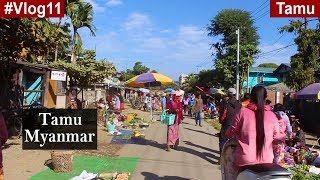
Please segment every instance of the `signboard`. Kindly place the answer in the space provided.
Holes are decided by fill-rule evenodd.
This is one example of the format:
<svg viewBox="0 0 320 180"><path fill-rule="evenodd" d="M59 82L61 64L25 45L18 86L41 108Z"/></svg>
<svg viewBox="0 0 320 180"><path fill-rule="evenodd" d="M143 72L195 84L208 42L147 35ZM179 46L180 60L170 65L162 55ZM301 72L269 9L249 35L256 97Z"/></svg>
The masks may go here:
<svg viewBox="0 0 320 180"><path fill-rule="evenodd" d="M62 81L66 81L67 73L64 71L51 71L51 80Z"/></svg>
<svg viewBox="0 0 320 180"><path fill-rule="evenodd" d="M57 84L57 95L65 95L66 93L66 82L60 81L58 81Z"/></svg>

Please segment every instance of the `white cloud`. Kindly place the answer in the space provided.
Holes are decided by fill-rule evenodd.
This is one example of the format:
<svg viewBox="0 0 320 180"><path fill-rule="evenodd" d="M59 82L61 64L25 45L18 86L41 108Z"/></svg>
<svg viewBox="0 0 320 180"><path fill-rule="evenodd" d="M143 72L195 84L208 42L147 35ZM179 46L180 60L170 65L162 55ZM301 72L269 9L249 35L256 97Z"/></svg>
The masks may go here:
<svg viewBox="0 0 320 180"><path fill-rule="evenodd" d="M107 6L112 7L120 5L121 5L124 3L120 0L109 0L106 4Z"/></svg>
<svg viewBox="0 0 320 180"><path fill-rule="evenodd" d="M93 0L84 0L89 3L93 6L93 8L95 13L100 13L105 12L105 8L103 7Z"/></svg>
<svg viewBox="0 0 320 180"><path fill-rule="evenodd" d="M171 33L173 31L170 29L163 29L165 30L161 30L160 33Z"/></svg>
<svg viewBox="0 0 320 180"><path fill-rule="evenodd" d="M192 69L200 64L199 69L208 67L212 67L210 44L213 40L213 37L208 37L204 28L192 25L182 25L174 29L165 29L157 27L152 21L148 15L141 13L131 13L120 27L123 29L115 31L119 34L109 33L95 37L93 43L97 43L97 56L103 56L107 58L111 57L117 59L121 58L147 60L152 61L152 63L147 65L152 69L158 68L160 71L173 77L177 77L185 71L192 71Z"/></svg>
<svg viewBox="0 0 320 180"><path fill-rule="evenodd" d="M151 22L150 17L144 14L138 13L133 13L131 14L130 14L123 26L125 26L124 27L126 31L139 30L143 29L147 27L151 26Z"/></svg>
<svg viewBox="0 0 320 180"><path fill-rule="evenodd" d="M115 52L119 52L124 49L124 44L123 44L119 41L119 37L118 33L114 32L108 32L108 33L94 37L90 37L90 38L92 40L85 44L86 49L87 48L92 49L95 47L97 48L97 55L104 54L112 53ZM107 58L109 57L104 57Z"/></svg>
<svg viewBox="0 0 320 180"><path fill-rule="evenodd" d="M158 68L161 68L161 72L165 73L173 77L177 77L184 71L193 71L189 68L200 66L193 70L211 68L213 64L212 61L210 46L209 46L211 39L206 35L205 30L193 25L185 26L183 25L172 31L166 34L170 36L162 36L160 37L153 33L150 35L141 37L140 39L136 39L133 47L128 49L129 53L141 54L153 60L154 64L158 64ZM174 64L179 65L179 69L177 66L170 66ZM161 31L157 31L161 33Z"/></svg>

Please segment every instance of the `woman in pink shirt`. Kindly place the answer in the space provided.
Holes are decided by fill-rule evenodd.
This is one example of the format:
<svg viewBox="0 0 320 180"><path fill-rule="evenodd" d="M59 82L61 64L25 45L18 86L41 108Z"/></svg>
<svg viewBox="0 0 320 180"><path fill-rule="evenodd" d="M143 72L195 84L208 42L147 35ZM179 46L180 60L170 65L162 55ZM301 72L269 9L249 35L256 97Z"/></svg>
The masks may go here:
<svg viewBox="0 0 320 180"><path fill-rule="evenodd" d="M235 150L234 163L235 170L239 170L242 166L258 164L267 163L272 163L274 158L273 152L273 148L272 144L274 139L277 135L279 131L279 125L278 120L276 116L268 105L265 105L265 100L267 96L267 93L265 88L261 86L256 86L252 89L251 96L251 103L247 107L243 107L238 114L235 119L231 127L226 131L225 135L228 137L235 137L239 144Z"/></svg>

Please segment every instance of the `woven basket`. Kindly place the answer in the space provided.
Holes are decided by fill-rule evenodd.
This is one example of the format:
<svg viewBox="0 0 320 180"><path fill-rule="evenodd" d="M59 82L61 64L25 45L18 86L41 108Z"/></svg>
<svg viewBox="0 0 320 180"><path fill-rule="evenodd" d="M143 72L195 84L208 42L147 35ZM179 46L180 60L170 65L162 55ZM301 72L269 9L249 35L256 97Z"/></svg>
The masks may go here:
<svg viewBox="0 0 320 180"><path fill-rule="evenodd" d="M52 160L53 170L56 172L68 172L72 171L73 167L73 151L51 151L51 156Z"/></svg>

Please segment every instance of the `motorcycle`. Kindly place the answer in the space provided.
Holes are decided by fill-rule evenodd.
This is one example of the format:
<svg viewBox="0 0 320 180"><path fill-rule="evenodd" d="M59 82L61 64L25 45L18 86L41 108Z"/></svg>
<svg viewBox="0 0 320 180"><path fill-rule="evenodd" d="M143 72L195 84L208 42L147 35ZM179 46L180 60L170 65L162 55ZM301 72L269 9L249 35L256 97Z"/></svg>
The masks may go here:
<svg viewBox="0 0 320 180"><path fill-rule="evenodd" d="M238 145L238 143L235 138L230 138L225 144L222 151L220 160L222 180L258 180L256 179L265 180L291 180L292 176L293 176L291 172L284 168L274 163L273 163L250 165L242 167L240 171L239 172L234 170L233 166L234 158L234 152L236 148Z"/></svg>

